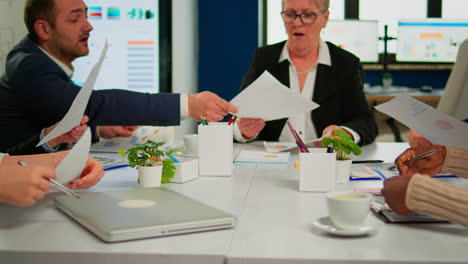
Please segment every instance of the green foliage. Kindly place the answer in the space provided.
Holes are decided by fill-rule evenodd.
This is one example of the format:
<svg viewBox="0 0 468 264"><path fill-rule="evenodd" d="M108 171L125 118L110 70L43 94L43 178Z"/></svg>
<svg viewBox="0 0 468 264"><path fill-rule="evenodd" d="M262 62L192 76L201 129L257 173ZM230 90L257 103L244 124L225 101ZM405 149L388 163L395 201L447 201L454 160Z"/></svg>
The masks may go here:
<svg viewBox="0 0 468 264"><path fill-rule="evenodd" d="M336 152L336 160L346 160L350 158L346 155L349 155L352 153L357 156L361 154L362 152L361 148L355 143L353 141L350 135L343 131L338 129L332 129L336 133L329 137L324 137L322 140L322 147L326 147L332 144L334 149Z"/></svg>
<svg viewBox="0 0 468 264"><path fill-rule="evenodd" d="M161 183L165 183L169 182L171 178L175 175L176 168L173 160L168 157L170 155L181 150L183 147L177 149L173 149L166 151L160 149L166 142L156 142L149 140L142 144L134 144L133 147L125 151L123 150L119 150L119 154L128 160L128 162L131 167L142 166L156 166L161 165L163 166Z"/></svg>

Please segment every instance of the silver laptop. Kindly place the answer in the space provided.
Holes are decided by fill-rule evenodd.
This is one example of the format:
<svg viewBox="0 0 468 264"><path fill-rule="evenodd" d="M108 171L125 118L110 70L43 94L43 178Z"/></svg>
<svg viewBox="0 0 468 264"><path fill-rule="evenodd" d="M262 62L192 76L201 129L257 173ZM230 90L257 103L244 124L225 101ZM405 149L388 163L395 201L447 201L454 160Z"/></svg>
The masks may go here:
<svg viewBox="0 0 468 264"><path fill-rule="evenodd" d="M235 227L236 217L173 191L160 187L154 188L139 188L115 191L80 193L81 199L77 199L71 196L65 195L58 196L54 200L55 205L61 210L94 233L104 241L113 242L145 238L223 229Z"/></svg>

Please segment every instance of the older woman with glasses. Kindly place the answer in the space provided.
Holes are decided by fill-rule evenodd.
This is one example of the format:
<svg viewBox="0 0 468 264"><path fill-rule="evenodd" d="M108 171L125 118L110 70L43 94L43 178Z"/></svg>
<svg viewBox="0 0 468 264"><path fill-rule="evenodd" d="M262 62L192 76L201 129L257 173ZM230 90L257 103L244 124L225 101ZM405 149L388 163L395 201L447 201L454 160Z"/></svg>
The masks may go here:
<svg viewBox="0 0 468 264"><path fill-rule="evenodd" d="M268 71L286 86L308 99L317 103L321 106L310 113L293 117L289 119L304 141L310 141L329 132L334 128L342 130L351 135L358 144L363 145L371 143L378 133L373 114L369 108L363 92L363 75L362 68L359 58L348 52L320 38L320 32L327 25L329 14L329 0L283 0L281 14L289 40L257 49L249 69L242 82L241 91L257 79L264 71ZM286 119L265 122L263 119L241 118L235 123L234 136L237 141L244 142L255 139L259 140L292 142L296 141L286 125Z"/></svg>

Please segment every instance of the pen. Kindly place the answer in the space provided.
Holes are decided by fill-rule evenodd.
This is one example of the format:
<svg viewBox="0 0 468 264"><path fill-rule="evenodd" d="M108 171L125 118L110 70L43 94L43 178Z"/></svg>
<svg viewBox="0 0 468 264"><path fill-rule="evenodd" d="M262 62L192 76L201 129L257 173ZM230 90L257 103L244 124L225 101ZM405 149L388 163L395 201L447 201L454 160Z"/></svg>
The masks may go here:
<svg viewBox="0 0 468 264"><path fill-rule="evenodd" d="M177 158L172 155L168 155L169 158L176 163L180 163L180 162Z"/></svg>
<svg viewBox="0 0 468 264"><path fill-rule="evenodd" d="M416 156L415 157L404 162L405 165L410 162L412 162L426 157L433 154L433 153L437 152L437 149L435 149L430 151L429 151ZM396 169L396 165L394 165L390 167L389 166L388 170L392 170Z"/></svg>
<svg viewBox="0 0 468 264"><path fill-rule="evenodd" d="M229 125L230 125L236 120L237 116L233 115L232 116L229 121L228 124Z"/></svg>
<svg viewBox="0 0 468 264"><path fill-rule="evenodd" d="M454 178L458 177L458 176L450 174L444 174L440 175L436 175L430 176L433 178Z"/></svg>
<svg viewBox="0 0 468 264"><path fill-rule="evenodd" d="M382 163L385 161L381 160L354 160L353 159L352 164L369 163Z"/></svg>
<svg viewBox="0 0 468 264"><path fill-rule="evenodd" d="M50 181L52 185L63 192L78 199L80 199L80 197L78 194L64 186L58 182L53 179L49 178L48 180ZM27 166L27 163L23 161L19 160L18 161L17 163L21 166Z"/></svg>
<svg viewBox="0 0 468 264"><path fill-rule="evenodd" d="M201 123L204 125L208 125L208 124L204 116L202 114L201 119Z"/></svg>
<svg viewBox="0 0 468 264"><path fill-rule="evenodd" d="M379 177L354 177L350 176L349 180L352 181L358 181L373 180L381 180L381 178Z"/></svg>
<svg viewBox="0 0 468 264"><path fill-rule="evenodd" d="M435 153L436 151L437 153L437 149L435 149L430 151L429 151L416 156L415 157L404 162L404 164L406 164L417 160L422 159Z"/></svg>
<svg viewBox="0 0 468 264"><path fill-rule="evenodd" d="M128 167L131 165L127 164L121 164L123 165L119 165L106 168L102 169L105 171L107 171L120 168Z"/></svg>
<svg viewBox="0 0 468 264"><path fill-rule="evenodd" d="M293 136L296 140L296 144L298 145L300 151L303 152L309 153L310 152L304 143L291 124L289 120L286 120L287 124L290 130L293 135Z"/></svg>
<svg viewBox="0 0 468 264"><path fill-rule="evenodd" d="M333 144L331 142L327 147L327 153L333 153L334 152L333 148Z"/></svg>

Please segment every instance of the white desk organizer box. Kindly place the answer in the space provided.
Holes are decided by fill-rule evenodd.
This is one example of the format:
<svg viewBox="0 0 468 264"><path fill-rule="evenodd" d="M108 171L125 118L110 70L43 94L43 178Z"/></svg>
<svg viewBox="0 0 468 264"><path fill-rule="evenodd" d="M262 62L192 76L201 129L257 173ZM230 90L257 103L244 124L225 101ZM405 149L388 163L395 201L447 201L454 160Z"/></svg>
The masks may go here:
<svg viewBox="0 0 468 264"><path fill-rule="evenodd" d="M299 173L299 191L310 192L328 192L333 190L335 186L336 162L336 153L326 153L326 149L318 149L310 148L311 153L299 153L300 166Z"/></svg>
<svg viewBox="0 0 468 264"><path fill-rule="evenodd" d="M170 180L170 182L175 183L184 183L195 179L198 178L199 173L198 166L198 159L194 159L178 157L179 162L181 163L173 163L176 167L175 175Z"/></svg>
<svg viewBox="0 0 468 264"><path fill-rule="evenodd" d="M217 123L210 123L206 125L199 124L198 128L199 142L198 140L199 148L199 171L201 176L228 176L232 175L233 165L233 125L227 125L227 122L219 122Z"/></svg>

